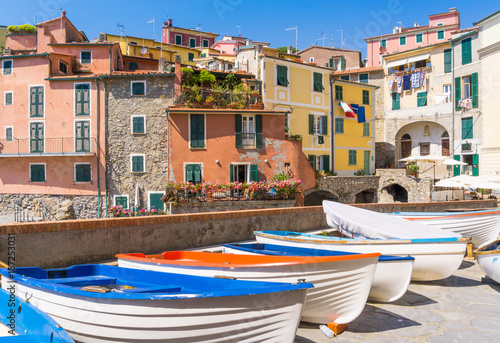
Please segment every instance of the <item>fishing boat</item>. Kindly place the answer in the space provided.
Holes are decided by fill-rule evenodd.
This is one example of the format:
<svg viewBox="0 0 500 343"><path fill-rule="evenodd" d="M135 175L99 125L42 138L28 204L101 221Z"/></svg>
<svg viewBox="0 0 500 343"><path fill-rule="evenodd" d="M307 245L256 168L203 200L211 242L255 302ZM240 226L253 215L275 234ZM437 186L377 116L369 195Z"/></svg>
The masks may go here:
<svg viewBox="0 0 500 343"><path fill-rule="evenodd" d="M81 265L68 268L44 270L36 267L18 267L13 275L5 269L0 270L4 290L14 279L16 283L15 293L23 299L29 297L31 303L51 316L78 342L222 342L293 342L307 291L313 284L299 282L295 284L244 281L202 277L129 269L105 265Z"/></svg>
<svg viewBox="0 0 500 343"><path fill-rule="evenodd" d="M397 300L404 295L410 282L414 262L414 258L409 256L396 256L380 255L368 299L380 302L392 302ZM256 243L245 243L241 244L224 244L222 252L236 254L257 254L287 256L336 256L355 255L356 253L310 249L279 245Z"/></svg>
<svg viewBox="0 0 500 343"><path fill-rule="evenodd" d="M277 245L282 245L313 249L363 253L369 253L378 252L384 255L409 256L415 257L411 280L416 281L429 281L443 279L452 275L461 265L469 238L444 238L422 239L355 239L334 237L285 231L255 231L256 242Z"/></svg>
<svg viewBox="0 0 500 343"><path fill-rule="evenodd" d="M212 276L220 275L226 277L242 280L282 282L295 282L299 279L303 279L307 282L314 284L314 288L309 290L302 314L302 321L325 324L331 322L339 324L346 324L357 318L364 308L369 292L380 254L376 253L353 255L308 257L286 256L256 256L201 252L183 251L172 251L156 255L132 254L122 254L116 255L119 266L191 275Z"/></svg>
<svg viewBox="0 0 500 343"><path fill-rule="evenodd" d="M483 272L490 278L496 282L500 284L500 238L479 247L475 252L476 257L479 265Z"/></svg>
<svg viewBox="0 0 500 343"><path fill-rule="evenodd" d="M405 219L437 228L451 231L460 234L465 237L471 237L473 245L478 247L482 244L498 238L500 231L500 209L492 209L490 210L454 212L397 212L393 214L399 216Z"/></svg>
<svg viewBox="0 0 500 343"><path fill-rule="evenodd" d="M62 343L74 343L74 341L63 328L50 317L39 309L35 307L26 299L21 299L14 294L16 285L13 283L7 286L7 291L0 288L0 342L16 342L35 343L39 342Z"/></svg>

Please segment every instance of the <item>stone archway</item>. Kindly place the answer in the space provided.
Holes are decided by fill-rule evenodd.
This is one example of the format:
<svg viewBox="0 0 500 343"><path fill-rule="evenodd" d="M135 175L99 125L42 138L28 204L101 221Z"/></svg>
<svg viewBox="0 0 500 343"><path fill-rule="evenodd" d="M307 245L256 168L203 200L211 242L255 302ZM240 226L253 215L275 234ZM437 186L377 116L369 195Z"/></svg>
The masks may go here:
<svg viewBox="0 0 500 343"><path fill-rule="evenodd" d="M376 202L376 198L377 190L373 189L367 189L355 194L355 203L374 203Z"/></svg>
<svg viewBox="0 0 500 343"><path fill-rule="evenodd" d="M332 192L321 190L316 190L304 196L304 206L321 206L323 200L335 201L338 202L339 198L334 194Z"/></svg>
<svg viewBox="0 0 500 343"><path fill-rule="evenodd" d="M381 190L380 199L381 197L382 202L386 203L397 202L408 202L408 192L405 188L398 184L392 184L385 187Z"/></svg>

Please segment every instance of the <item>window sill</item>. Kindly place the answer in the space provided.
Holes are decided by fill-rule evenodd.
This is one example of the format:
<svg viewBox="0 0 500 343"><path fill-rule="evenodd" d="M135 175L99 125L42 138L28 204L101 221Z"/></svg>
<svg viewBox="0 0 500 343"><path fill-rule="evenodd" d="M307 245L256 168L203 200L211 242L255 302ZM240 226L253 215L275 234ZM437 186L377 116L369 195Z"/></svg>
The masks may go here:
<svg viewBox="0 0 500 343"><path fill-rule="evenodd" d="M134 171L130 172L133 174L137 174L137 175L141 174L145 174L147 172L143 171Z"/></svg>
<svg viewBox="0 0 500 343"><path fill-rule="evenodd" d="M73 181L73 184L93 184L93 181Z"/></svg>
<svg viewBox="0 0 500 343"><path fill-rule="evenodd" d="M147 94L131 94L131 96L136 97L143 97Z"/></svg>
<svg viewBox="0 0 500 343"><path fill-rule="evenodd" d="M131 134L134 136L145 136L146 134L146 132L132 132Z"/></svg>

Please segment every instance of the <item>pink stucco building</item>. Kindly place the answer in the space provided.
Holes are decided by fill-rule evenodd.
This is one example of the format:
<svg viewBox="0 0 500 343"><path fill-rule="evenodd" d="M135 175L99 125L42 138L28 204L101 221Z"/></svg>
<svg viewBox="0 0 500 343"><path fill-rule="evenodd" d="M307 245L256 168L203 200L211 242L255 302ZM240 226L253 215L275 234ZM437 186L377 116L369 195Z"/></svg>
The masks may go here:
<svg viewBox="0 0 500 343"><path fill-rule="evenodd" d="M163 43L189 47L192 48L208 48L212 46L217 38L218 34L210 32L205 32L200 30L194 29L188 29L177 27L172 26L172 19L168 19L164 24L162 28L162 39Z"/></svg>
<svg viewBox="0 0 500 343"><path fill-rule="evenodd" d="M392 33L388 34L365 38L367 45L367 67L378 67L382 65L382 56L406 51L448 41L452 38L452 33L460 28L460 13L454 8L450 8L448 12L428 16L429 20L429 24L421 27L419 23L415 22L413 27L406 28L398 27L394 27Z"/></svg>

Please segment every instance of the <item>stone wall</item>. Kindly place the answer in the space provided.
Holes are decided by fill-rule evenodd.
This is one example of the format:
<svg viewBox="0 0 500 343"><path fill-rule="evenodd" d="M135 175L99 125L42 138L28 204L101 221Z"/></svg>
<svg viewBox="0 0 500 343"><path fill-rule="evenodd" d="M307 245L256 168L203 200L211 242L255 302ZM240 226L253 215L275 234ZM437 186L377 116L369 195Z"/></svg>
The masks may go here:
<svg viewBox="0 0 500 343"><path fill-rule="evenodd" d="M407 176L405 169L378 169L376 174L380 177L379 186L379 193L378 198L380 203L389 203L399 201L390 193L391 185L398 185L404 188L407 192L407 202L427 202L431 200L432 180L430 179L424 179Z"/></svg>
<svg viewBox="0 0 500 343"><path fill-rule="evenodd" d="M180 203L172 204L172 214L182 214L197 213L216 212L259 209L282 208L295 207L296 201L294 200L253 200L251 201L228 201L206 202L202 202Z"/></svg>
<svg viewBox="0 0 500 343"><path fill-rule="evenodd" d="M337 198L339 202L349 204L356 203L356 195L365 191L372 191L375 196L377 192L379 181L379 176L358 176L346 177L334 176L332 177L320 178L318 181L319 189L323 191L327 191L333 194L335 198ZM376 197L367 202L378 202Z"/></svg>
<svg viewBox="0 0 500 343"><path fill-rule="evenodd" d="M139 189L139 207L148 208L148 192L154 191L159 192L164 191L168 180L169 165L168 138L168 123L166 113L167 107L173 105L174 76L170 74L155 75L136 75L128 77L107 78L107 99L106 103L107 111L106 135L107 143L107 177L108 205L112 207L115 195L129 195L129 206L135 206L136 188L137 184ZM131 115L145 115L146 134L131 134ZM131 154L145 154L145 173L131 173ZM146 81L146 96L131 95L130 86L130 81Z"/></svg>

